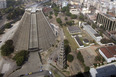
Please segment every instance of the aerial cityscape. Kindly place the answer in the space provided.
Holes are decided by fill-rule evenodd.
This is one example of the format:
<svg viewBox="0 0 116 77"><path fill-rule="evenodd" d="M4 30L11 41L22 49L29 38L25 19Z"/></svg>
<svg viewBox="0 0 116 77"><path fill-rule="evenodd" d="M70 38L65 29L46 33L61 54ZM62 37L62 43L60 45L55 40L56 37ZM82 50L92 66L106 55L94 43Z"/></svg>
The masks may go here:
<svg viewBox="0 0 116 77"><path fill-rule="evenodd" d="M116 0L0 0L0 77L116 77Z"/></svg>

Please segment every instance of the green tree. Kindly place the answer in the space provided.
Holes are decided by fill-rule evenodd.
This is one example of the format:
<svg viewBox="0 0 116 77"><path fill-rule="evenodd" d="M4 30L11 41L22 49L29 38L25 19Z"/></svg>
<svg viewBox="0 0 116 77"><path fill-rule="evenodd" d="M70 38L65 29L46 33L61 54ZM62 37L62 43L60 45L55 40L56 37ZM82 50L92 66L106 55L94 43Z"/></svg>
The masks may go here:
<svg viewBox="0 0 116 77"><path fill-rule="evenodd" d="M57 6L54 2L52 5L52 8L57 7Z"/></svg>
<svg viewBox="0 0 116 77"><path fill-rule="evenodd" d="M66 38L64 41L64 49L67 56L71 51L71 49L69 45L69 42Z"/></svg>
<svg viewBox="0 0 116 77"><path fill-rule="evenodd" d="M68 20L67 16L66 18L65 16L65 20Z"/></svg>
<svg viewBox="0 0 116 77"><path fill-rule="evenodd" d="M25 63L24 62L28 57L28 51L24 50L22 50L16 54L13 58L13 60L15 60L18 66L20 66Z"/></svg>
<svg viewBox="0 0 116 77"><path fill-rule="evenodd" d="M11 23L7 23L6 25L5 23L5 28L11 28L12 27Z"/></svg>
<svg viewBox="0 0 116 77"><path fill-rule="evenodd" d="M52 19L53 18L50 14L49 18Z"/></svg>
<svg viewBox="0 0 116 77"><path fill-rule="evenodd" d="M56 19L57 23L62 24L62 22L60 18L58 18Z"/></svg>
<svg viewBox="0 0 116 77"><path fill-rule="evenodd" d="M79 20L82 21L84 21L84 17L83 14L80 14L79 16Z"/></svg>
<svg viewBox="0 0 116 77"><path fill-rule="evenodd" d="M74 22L72 21L67 21L66 24L70 26L74 25Z"/></svg>
<svg viewBox="0 0 116 77"><path fill-rule="evenodd" d="M55 11L54 13L57 18L58 14L57 11L56 13Z"/></svg>
<svg viewBox="0 0 116 77"><path fill-rule="evenodd" d="M13 11L15 9L11 6L5 9L5 13L9 13Z"/></svg>
<svg viewBox="0 0 116 77"><path fill-rule="evenodd" d="M18 7L19 8L15 8L13 11L8 14L7 19L9 20L18 18L21 14L22 16L24 12L24 9Z"/></svg>
<svg viewBox="0 0 116 77"><path fill-rule="evenodd" d="M54 13L51 11L50 14L51 15Z"/></svg>
<svg viewBox="0 0 116 77"><path fill-rule="evenodd" d="M72 62L74 58L71 54L68 54L67 56L67 60L70 62Z"/></svg>
<svg viewBox="0 0 116 77"><path fill-rule="evenodd" d="M95 59L95 61L101 61L103 59L99 56L96 56Z"/></svg>
<svg viewBox="0 0 116 77"><path fill-rule="evenodd" d="M80 51L77 53L77 58L80 62L84 63L84 59Z"/></svg>
<svg viewBox="0 0 116 77"><path fill-rule="evenodd" d="M72 14L71 17L71 19L76 19L77 17L77 15Z"/></svg>
<svg viewBox="0 0 116 77"><path fill-rule="evenodd" d="M65 6L67 7L63 7L61 10L61 12L65 13L67 10L69 13L69 6Z"/></svg>
<svg viewBox="0 0 116 77"><path fill-rule="evenodd" d="M85 66L84 71L87 72L91 69L87 66Z"/></svg>
<svg viewBox="0 0 116 77"><path fill-rule="evenodd" d="M19 57L16 61L17 65L17 66L21 66L24 62L24 56Z"/></svg>
<svg viewBox="0 0 116 77"><path fill-rule="evenodd" d="M14 51L14 47L13 42L12 40L7 40L3 46L1 48L1 54L4 56L8 56Z"/></svg>
<svg viewBox="0 0 116 77"><path fill-rule="evenodd" d="M71 16L71 13L68 11L66 11L65 15L66 13L66 16Z"/></svg>

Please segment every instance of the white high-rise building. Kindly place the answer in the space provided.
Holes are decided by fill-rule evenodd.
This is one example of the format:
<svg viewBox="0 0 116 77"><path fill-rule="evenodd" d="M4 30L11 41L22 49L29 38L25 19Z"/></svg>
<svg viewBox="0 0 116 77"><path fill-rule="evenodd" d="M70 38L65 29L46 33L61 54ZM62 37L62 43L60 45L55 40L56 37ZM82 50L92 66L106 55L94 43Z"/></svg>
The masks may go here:
<svg viewBox="0 0 116 77"><path fill-rule="evenodd" d="M0 9L5 8L6 8L6 0L0 0Z"/></svg>

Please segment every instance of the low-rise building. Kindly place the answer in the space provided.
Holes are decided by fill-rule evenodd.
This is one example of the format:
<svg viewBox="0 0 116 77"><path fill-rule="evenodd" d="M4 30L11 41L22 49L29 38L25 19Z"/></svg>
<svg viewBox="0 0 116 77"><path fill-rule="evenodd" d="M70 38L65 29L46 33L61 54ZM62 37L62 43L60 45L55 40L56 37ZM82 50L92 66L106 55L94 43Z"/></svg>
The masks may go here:
<svg viewBox="0 0 116 77"><path fill-rule="evenodd" d="M76 8L71 8L70 11L71 14L73 14L77 15L81 12Z"/></svg>
<svg viewBox="0 0 116 77"><path fill-rule="evenodd" d="M81 32L81 29L77 26L69 26L68 29L69 33L72 34L76 34Z"/></svg>
<svg viewBox="0 0 116 77"><path fill-rule="evenodd" d="M91 77L116 77L116 64L107 64L109 65L105 65L100 67L94 68L90 68L90 73Z"/></svg>
<svg viewBox="0 0 116 77"><path fill-rule="evenodd" d="M89 33L87 34L91 34L90 35L95 41L99 42L102 38L91 26L86 23L82 23L83 29L87 31Z"/></svg>
<svg viewBox="0 0 116 77"><path fill-rule="evenodd" d="M108 63L114 60L116 60L116 46L109 46L107 47L103 47L99 49L99 52L104 58Z"/></svg>
<svg viewBox="0 0 116 77"><path fill-rule="evenodd" d="M90 8L82 8L81 11L84 15L85 14L91 13L92 12L88 9Z"/></svg>

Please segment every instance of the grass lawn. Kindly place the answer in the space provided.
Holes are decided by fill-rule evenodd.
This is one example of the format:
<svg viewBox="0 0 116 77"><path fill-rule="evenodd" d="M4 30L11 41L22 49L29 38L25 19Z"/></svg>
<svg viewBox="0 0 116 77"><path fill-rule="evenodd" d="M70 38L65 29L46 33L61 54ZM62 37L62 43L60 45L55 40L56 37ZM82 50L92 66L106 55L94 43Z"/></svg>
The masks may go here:
<svg viewBox="0 0 116 77"><path fill-rule="evenodd" d="M72 50L74 51L78 48L79 48L75 40L73 39L75 38L72 38L67 29L67 27L63 26L63 30L66 37L69 42L70 45Z"/></svg>

